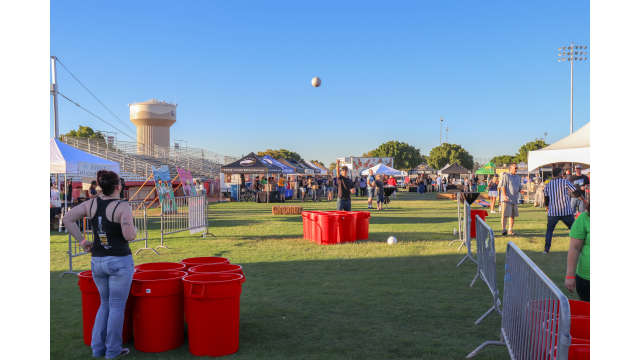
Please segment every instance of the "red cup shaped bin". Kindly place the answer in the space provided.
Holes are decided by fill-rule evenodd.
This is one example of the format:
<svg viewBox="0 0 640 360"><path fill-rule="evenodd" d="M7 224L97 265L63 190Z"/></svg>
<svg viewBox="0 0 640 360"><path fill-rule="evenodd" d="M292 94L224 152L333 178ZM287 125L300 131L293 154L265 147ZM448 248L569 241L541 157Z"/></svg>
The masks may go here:
<svg viewBox="0 0 640 360"><path fill-rule="evenodd" d="M319 232L318 235L318 244L324 245L335 244L337 243L338 221L341 216L333 212L324 212L318 219L317 227Z"/></svg>
<svg viewBox="0 0 640 360"><path fill-rule="evenodd" d="M184 319L182 278L188 274L183 271L142 271L134 274L132 285L132 294L135 298L133 313L134 346L138 351L156 353L171 350L181 346L184 341Z"/></svg>
<svg viewBox="0 0 640 360"><path fill-rule="evenodd" d="M476 238L476 215L480 216L481 220L485 220L486 216L488 216L488 212L486 210L476 209L471 209L470 212L471 219L470 226L470 234L471 238Z"/></svg>
<svg viewBox="0 0 640 360"><path fill-rule="evenodd" d="M150 263L140 264L134 267L136 272L145 271L186 271L187 266L183 263L163 262L156 262Z"/></svg>
<svg viewBox="0 0 640 360"><path fill-rule="evenodd" d="M311 240L311 238L309 234L309 227L310 223L309 218L308 211L302 211L301 214L302 219L303 223L303 239L307 240Z"/></svg>
<svg viewBox="0 0 640 360"><path fill-rule="evenodd" d="M369 220L371 216L370 212L360 211L356 213L356 240L367 240L369 236L368 237L369 231Z"/></svg>
<svg viewBox="0 0 640 360"><path fill-rule="evenodd" d="M569 352L568 357L569 360L589 360L590 358L590 345L588 344L574 344L573 341L569 348Z"/></svg>
<svg viewBox="0 0 640 360"><path fill-rule="evenodd" d="M191 258L187 258L180 261L182 263L186 265L186 271L193 266L199 265L210 264L229 263L228 259L223 257L193 257Z"/></svg>
<svg viewBox="0 0 640 360"><path fill-rule="evenodd" d="M572 317L573 316L585 316L589 317L590 315L590 303L588 302L577 300L569 300L570 309Z"/></svg>
<svg viewBox="0 0 640 360"><path fill-rule="evenodd" d="M241 274L227 273L195 273L184 277L184 299L190 310L187 321L188 325L189 351L196 356L221 356L236 353L239 346L239 331L240 297L244 278Z"/></svg>
<svg viewBox="0 0 640 360"><path fill-rule="evenodd" d="M241 265L233 264L208 264L204 265L200 265L189 268L189 274L198 273L236 273L244 276L243 270Z"/></svg>
<svg viewBox="0 0 640 360"><path fill-rule="evenodd" d="M92 278L92 272L88 270L78 274L78 283L81 293L83 328L83 340L85 345L90 346L91 344L93 326L101 302L99 292ZM132 319L133 297L129 295L125 309L125 313L122 336L123 344L130 343L133 333Z"/></svg>
<svg viewBox="0 0 640 360"><path fill-rule="evenodd" d="M338 227L339 227L338 238L338 243L342 243L353 242L356 240L356 212L336 211L336 214L340 215Z"/></svg>

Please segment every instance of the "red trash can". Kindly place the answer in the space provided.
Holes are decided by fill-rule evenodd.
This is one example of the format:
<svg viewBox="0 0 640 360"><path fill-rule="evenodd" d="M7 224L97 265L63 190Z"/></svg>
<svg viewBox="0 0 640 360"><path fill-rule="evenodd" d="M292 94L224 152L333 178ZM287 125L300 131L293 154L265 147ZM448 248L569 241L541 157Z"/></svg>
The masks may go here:
<svg viewBox="0 0 640 360"><path fill-rule="evenodd" d="M486 210L476 209L471 209L470 212L471 219L470 228L470 234L471 238L476 238L476 215L479 215L484 222L485 219L487 215L488 217L488 213Z"/></svg>
<svg viewBox="0 0 640 360"><path fill-rule="evenodd" d="M322 245L333 244L337 244L337 238L338 220L341 216L332 212L324 212L319 218L318 228L320 233L317 243Z"/></svg>
<svg viewBox="0 0 640 360"><path fill-rule="evenodd" d="M187 266L183 263L163 262L156 262L152 263L139 264L135 266L135 272L146 271L186 271Z"/></svg>
<svg viewBox="0 0 640 360"><path fill-rule="evenodd" d="M310 221L308 232L309 230L310 240L319 244L322 232L320 228L320 224L319 221L321 217L323 217L324 213L317 211L310 211L308 213L309 223Z"/></svg>
<svg viewBox="0 0 640 360"><path fill-rule="evenodd" d="M184 300L192 310L189 315L188 321L189 351L196 356L221 356L236 353L239 346L239 330L240 298L244 278L241 274L225 273L195 273L184 277Z"/></svg>
<svg viewBox="0 0 640 360"><path fill-rule="evenodd" d="M336 211L337 214L341 215L339 221L339 225L340 230L338 234L338 243L353 242L356 240L356 212Z"/></svg>
<svg viewBox="0 0 640 360"><path fill-rule="evenodd" d="M180 261L182 263L186 265L186 271L193 266L199 265L210 264L229 263L228 259L223 257L193 257L191 258L187 258Z"/></svg>
<svg viewBox="0 0 640 360"><path fill-rule="evenodd" d="M233 264L207 264L203 265L194 266L189 269L189 274L198 273L236 273L244 276L243 270L241 265Z"/></svg>
<svg viewBox="0 0 640 360"><path fill-rule="evenodd" d="M95 319L97 313L101 302L99 292L92 278L91 269L78 274L78 283L81 293L83 328L83 338L85 345L90 346L91 344L92 332ZM133 333L132 320L132 315L133 297L129 295L125 309L125 313L122 336L123 340L123 344L130 343Z"/></svg>
<svg viewBox="0 0 640 360"><path fill-rule="evenodd" d="M138 351L155 353L167 351L181 346L184 341L184 320L182 279L187 273L183 271L144 271L133 274L132 294L135 298L133 313L134 346Z"/></svg>
<svg viewBox="0 0 640 360"><path fill-rule="evenodd" d="M364 240L368 239L369 229L369 219L371 215L370 212L362 211L358 211L360 212L356 212L356 240Z"/></svg>
<svg viewBox="0 0 640 360"><path fill-rule="evenodd" d="M571 316L585 316L589 317L590 315L590 303L588 302L577 300L572 300L570 299L569 301Z"/></svg>
<svg viewBox="0 0 640 360"><path fill-rule="evenodd" d="M311 240L309 233L309 226L308 211L302 211L301 213L303 224L303 239L307 240Z"/></svg>

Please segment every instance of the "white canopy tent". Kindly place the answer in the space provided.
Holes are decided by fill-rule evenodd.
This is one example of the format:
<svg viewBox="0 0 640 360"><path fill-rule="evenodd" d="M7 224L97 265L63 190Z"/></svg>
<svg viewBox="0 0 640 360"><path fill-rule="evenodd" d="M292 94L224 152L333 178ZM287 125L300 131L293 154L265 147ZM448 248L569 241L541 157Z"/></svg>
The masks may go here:
<svg viewBox="0 0 640 360"><path fill-rule="evenodd" d="M368 169L363 170L360 175L367 175L369 174L369 170L372 170L374 175L378 175L378 174L382 175L399 176L403 175L403 172L399 170L394 169L385 165L381 163L378 164Z"/></svg>
<svg viewBox="0 0 640 360"><path fill-rule="evenodd" d="M555 163L573 163L590 164L590 122L572 134L542 149L535 151L530 151L528 155L528 168L530 172L540 167Z"/></svg>
<svg viewBox="0 0 640 360"><path fill-rule="evenodd" d="M120 164L116 162L104 159L75 148L69 145L64 143L57 139L50 138L50 174L64 174L87 177L95 177L98 170L109 170L120 174Z"/></svg>

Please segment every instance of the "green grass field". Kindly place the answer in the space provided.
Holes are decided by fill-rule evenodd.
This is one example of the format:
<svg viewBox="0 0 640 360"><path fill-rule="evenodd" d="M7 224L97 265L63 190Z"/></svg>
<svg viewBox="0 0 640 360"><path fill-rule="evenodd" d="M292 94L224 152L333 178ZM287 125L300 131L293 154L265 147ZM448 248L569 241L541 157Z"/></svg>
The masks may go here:
<svg viewBox="0 0 640 360"><path fill-rule="evenodd" d="M464 254L449 243L457 226L456 203L449 200L437 200L433 194L400 193L387 211L371 213L370 240L341 245L321 246L302 239L302 221L300 216L271 216L271 204L243 203L210 204L210 231L217 236L204 239L185 232L166 237L169 249L160 249L161 256L146 252L134 257L135 263L175 261L194 256L225 256L233 263L242 264L247 277L241 298L240 349L230 359L461 359L484 340L498 340L500 318L494 313L477 326L473 322L491 306L491 297L486 285L479 280L472 289L469 284L476 271L475 265L468 261L459 268L454 267ZM67 266L67 236L52 231L50 241L51 359L85 359L91 356L90 349L83 344L80 294L75 276L60 276ZM500 237L500 220L497 213L486 218L496 233L497 269L500 285L504 271L504 256L507 240L515 241L562 290L568 243L568 229L558 224L550 255L542 255L546 218L543 210L523 204L516 222L517 237ZM129 359L192 359L186 340L181 348L161 354L144 354L133 349ZM507 359L508 355L505 347L491 347L484 350L476 359ZM335 202L304 203L304 210L335 209ZM84 256L74 259L74 270L88 269L90 257ZM366 210L366 199L358 198L353 201L353 210ZM158 230L152 230L150 244L156 246L159 242ZM395 235L400 243L394 246L387 245L386 238ZM133 252L143 244L136 243L131 245Z"/></svg>

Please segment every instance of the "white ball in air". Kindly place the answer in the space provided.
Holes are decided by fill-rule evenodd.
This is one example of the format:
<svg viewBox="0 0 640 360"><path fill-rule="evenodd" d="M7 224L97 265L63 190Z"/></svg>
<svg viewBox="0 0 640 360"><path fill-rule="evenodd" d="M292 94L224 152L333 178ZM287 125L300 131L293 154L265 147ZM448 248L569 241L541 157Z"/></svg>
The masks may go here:
<svg viewBox="0 0 640 360"><path fill-rule="evenodd" d="M312 86L315 87L319 87L321 84L321 79L318 77L313 77L311 81Z"/></svg>
<svg viewBox="0 0 640 360"><path fill-rule="evenodd" d="M397 241L396 237L392 236L390 236L389 238L388 236L387 242L389 245L393 245L397 243Z"/></svg>

